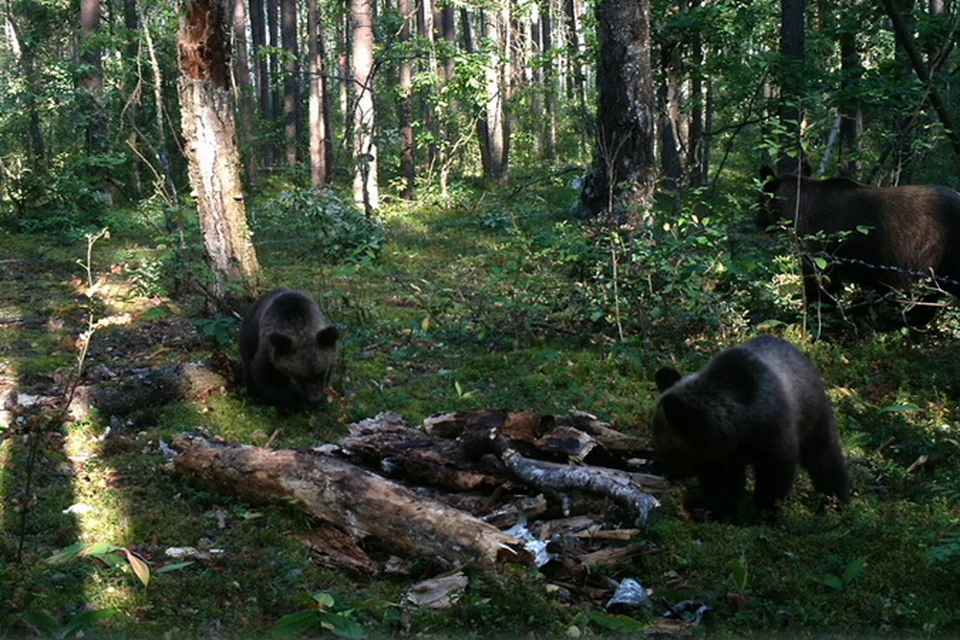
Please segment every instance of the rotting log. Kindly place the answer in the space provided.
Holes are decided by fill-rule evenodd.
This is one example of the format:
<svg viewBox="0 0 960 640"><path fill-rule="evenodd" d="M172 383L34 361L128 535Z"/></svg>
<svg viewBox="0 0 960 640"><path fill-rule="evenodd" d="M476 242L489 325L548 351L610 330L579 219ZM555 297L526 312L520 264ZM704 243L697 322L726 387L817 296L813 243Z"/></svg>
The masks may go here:
<svg viewBox="0 0 960 640"><path fill-rule="evenodd" d="M519 540L468 514L416 493L398 484L341 460L308 450L271 450L247 445L231 444L190 435L180 435L172 442L178 453L174 460L175 469L215 488L230 491L251 502L294 501L305 511L343 529L357 539L374 538L379 545L403 554L415 554L444 560L453 565L473 562L488 568L503 562L529 562L529 557Z"/></svg>

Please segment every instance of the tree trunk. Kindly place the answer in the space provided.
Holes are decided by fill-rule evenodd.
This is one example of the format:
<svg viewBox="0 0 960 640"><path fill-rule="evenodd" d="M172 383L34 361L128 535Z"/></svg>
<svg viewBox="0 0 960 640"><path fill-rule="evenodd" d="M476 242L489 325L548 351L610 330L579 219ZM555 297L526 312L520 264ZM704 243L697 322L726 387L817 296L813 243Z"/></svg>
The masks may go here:
<svg viewBox="0 0 960 640"><path fill-rule="evenodd" d="M502 76L503 70L500 53L502 42L502 31L507 28L502 22L502 14L494 8L482 11L482 16L485 38L488 47L493 47L487 53L484 71L486 94L478 129L484 173L489 178L498 181L505 179L505 135L504 96Z"/></svg>
<svg viewBox="0 0 960 640"><path fill-rule="evenodd" d="M691 68L690 87L690 119L687 150L687 170L690 186L699 187L707 183L704 168L704 117L705 109L704 88L702 67L704 62L703 43L699 29L694 31L691 44L692 54L689 63ZM700 5L700 0L694 0L690 3L689 10L696 10Z"/></svg>
<svg viewBox="0 0 960 640"><path fill-rule="evenodd" d="M415 144L413 124L413 71L412 56L408 53L411 36L410 22L414 19L413 8L411 0L398 0L398 5L400 16L403 22L400 33L401 50L405 53L400 61L399 76L399 85L400 93L398 101L398 115L400 131L400 158L401 176L404 182L401 192L401 197L407 200L415 200L416 169L414 155Z"/></svg>
<svg viewBox="0 0 960 640"><path fill-rule="evenodd" d="M322 77L324 66L322 57L323 51L321 40L323 36L320 21L319 0L309 0L308 13L309 98L309 138L311 185L316 188L324 187L327 183L329 170L327 146L329 142L327 138L326 101L325 84Z"/></svg>
<svg viewBox="0 0 960 640"><path fill-rule="evenodd" d="M297 21L297 7L296 0L281 0L281 17L282 25L281 30L283 46L285 53L284 62L283 107L285 127L284 134L286 162L288 167L295 168L298 164L299 118L300 92L299 65L299 51Z"/></svg>
<svg viewBox="0 0 960 640"><path fill-rule="evenodd" d="M367 216L371 216L379 209L379 191L377 174L378 152L375 141L375 110L373 76L374 17L373 0L350 0L351 20L353 80L356 92L353 121L354 176L353 187L354 201L363 208Z"/></svg>
<svg viewBox="0 0 960 640"><path fill-rule="evenodd" d="M88 155L98 155L105 147L106 125L101 104L104 86L101 47L95 43L100 31L101 15L101 7L100 0L80 0L81 44L83 51L81 58L85 68L81 80L81 85L87 105L89 122L86 127L87 145Z"/></svg>
<svg viewBox="0 0 960 640"><path fill-rule="evenodd" d="M234 0L233 29L233 35L236 54L235 60L236 70L235 77L236 83L235 94L239 104L240 132L240 147L246 150L244 157L246 183L250 188L255 184L257 175L257 154L254 150L254 140L253 129L254 123L253 86L250 67L249 50L249 44L247 40L247 16L245 0Z"/></svg>
<svg viewBox="0 0 960 640"><path fill-rule="evenodd" d="M781 17L780 40L781 49L780 84L780 127L784 133L781 139L778 166L780 171L800 173L801 164L804 160L801 137L801 126L803 115L800 104L804 94L805 58L805 14L806 0L781 0Z"/></svg>
<svg viewBox="0 0 960 640"><path fill-rule="evenodd" d="M282 103L278 81L281 77L279 57L276 52L280 46L280 21L279 0L263 0L266 11L267 44L271 48L264 52L267 60L268 74L268 97L270 118L265 119L264 124L269 126L267 140L264 151L265 161L268 165L273 166L279 162L278 138L274 123L278 121L282 113Z"/></svg>
<svg viewBox="0 0 960 640"><path fill-rule="evenodd" d="M655 110L650 55L649 0L602 0L596 7L599 48L599 59L597 67L598 101L598 130L592 170L585 178L581 199L588 212L593 215L604 213L616 219L638 224L649 223L649 207L655 187Z"/></svg>
<svg viewBox="0 0 960 640"><path fill-rule="evenodd" d="M845 96L840 105L841 111L839 168L841 176L857 179L861 170L859 147L860 136L863 130L863 114L858 93L863 70L856 44L855 32L849 27L841 30L840 38L841 66L841 95Z"/></svg>
<svg viewBox="0 0 960 640"><path fill-rule="evenodd" d="M180 71L179 88L182 126L191 185L196 193L199 217L207 255L215 276L213 296L223 301L229 284L246 284L260 269L247 224L241 176L241 165L236 133L233 98L230 88L229 37L230 13L227 0L194 0L186 4L186 13L181 19L178 41Z"/></svg>
<svg viewBox="0 0 960 640"><path fill-rule="evenodd" d="M519 541L483 521L346 462L312 451L273 450L244 445L232 445L190 436L177 436L173 442L179 453L173 462L178 471L195 476L208 485L235 493L244 499L260 503L270 501L291 501L309 513L346 530L355 538L373 538L380 545L402 554L414 554L441 559L453 565L474 562L485 568L492 568L500 562L526 562L528 558Z"/></svg>
<svg viewBox="0 0 960 640"><path fill-rule="evenodd" d="M268 57L266 53L267 39L267 33L264 12L264 0L250 0L250 15L251 35L254 58L256 62L257 76L256 80L258 101L260 116L263 121L269 121L273 116L270 98L270 78L268 64Z"/></svg>
<svg viewBox="0 0 960 640"><path fill-rule="evenodd" d="M556 158L557 136L557 114L559 110L557 87L556 70L553 61L553 21L552 0L542 0L540 22L542 51L544 62L542 79L546 105L546 109L542 145L544 159L553 162Z"/></svg>

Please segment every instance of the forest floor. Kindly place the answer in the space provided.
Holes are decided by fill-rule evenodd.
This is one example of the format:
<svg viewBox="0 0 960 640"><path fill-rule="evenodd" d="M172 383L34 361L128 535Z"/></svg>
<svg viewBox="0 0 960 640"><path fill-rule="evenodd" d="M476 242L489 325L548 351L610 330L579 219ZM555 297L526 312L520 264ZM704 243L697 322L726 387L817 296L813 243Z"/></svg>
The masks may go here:
<svg viewBox="0 0 960 640"><path fill-rule="evenodd" d="M262 637L276 632L280 618L314 607L338 613L368 637L611 637L645 628L669 606L689 599L710 607L699 630L719 637L924 637L960 635L960 348L952 309L926 332L845 330L815 342L804 329L790 268L761 298L757 283L738 278L734 259L710 287L690 284L717 265L716 247L747 246L736 226L713 222L698 235L714 243L702 254L694 237L658 243L664 254L596 251L600 237L588 224L565 215L571 196L560 188L519 194L469 196L453 207L387 206L384 239L375 254L324 265L309 242L259 245L265 288L282 285L312 292L345 335L334 385L343 398L336 406L289 416L254 403L234 384L212 397L113 416L94 413L78 419L0 413L0 635L69 635L81 629L86 637ZM651 374L665 362L693 371L720 350L763 330L796 341L821 369L835 407L855 491L852 503L841 511L819 511L805 475L773 523L748 517L738 525L696 521L672 504L641 537L649 553L603 568L612 578L634 577L654 594L653 604L626 617L602 614L593 603L566 600L547 590L533 569L468 570L469 585L450 608L412 610L402 604L408 586L432 575L429 559L412 559L402 573L361 577L318 567L299 538L311 530L312 520L286 505L255 506L201 488L173 470L163 446L176 434L200 428L230 441L295 449L333 441L346 434L346 424L393 410L414 424L435 413L480 408L506 408L554 413L587 410L627 433L645 435L657 397ZM110 237L88 243L0 233L0 394L56 395L69 388L81 363L84 381L122 378L142 368L236 355L237 319L228 315L205 315L197 293L173 296L171 281L189 274L150 238L148 229L129 222ZM138 579L128 551L154 568L148 585ZM88 556L55 554L78 543L105 545ZM682 260L704 255L685 275L672 270ZM93 326L88 351L80 361L85 334Z"/></svg>

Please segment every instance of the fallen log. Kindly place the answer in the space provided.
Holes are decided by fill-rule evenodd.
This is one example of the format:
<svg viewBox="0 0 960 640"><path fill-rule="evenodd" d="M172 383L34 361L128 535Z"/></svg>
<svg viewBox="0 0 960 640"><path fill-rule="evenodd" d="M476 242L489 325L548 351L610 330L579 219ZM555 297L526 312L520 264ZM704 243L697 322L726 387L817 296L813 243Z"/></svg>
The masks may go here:
<svg viewBox="0 0 960 640"><path fill-rule="evenodd" d="M293 500L305 511L341 528L357 539L374 538L379 545L403 554L417 554L444 560L452 566L472 562L488 568L503 562L529 562L529 557L517 539L462 511L452 508L347 462L313 451L273 450L212 440L192 435L180 435L172 442L178 453L174 460L175 469L215 488L232 492L247 500L260 503L279 500Z"/></svg>

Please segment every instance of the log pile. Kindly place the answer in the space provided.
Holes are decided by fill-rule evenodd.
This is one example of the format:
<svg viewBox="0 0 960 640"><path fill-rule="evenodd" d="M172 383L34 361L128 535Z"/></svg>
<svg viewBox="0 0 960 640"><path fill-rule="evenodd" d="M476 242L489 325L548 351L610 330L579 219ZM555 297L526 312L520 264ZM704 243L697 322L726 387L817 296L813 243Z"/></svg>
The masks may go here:
<svg viewBox="0 0 960 640"><path fill-rule="evenodd" d="M229 443L189 434L174 439L176 469L214 488L235 493L252 502L290 501L322 522L304 538L317 562L342 570L370 574L392 570L405 559L426 558L442 572L469 564L490 569L505 563L536 564L556 588L591 598L607 594L617 585L592 569L638 556L649 549L641 534L671 485L661 477L642 472L650 453L649 441L620 433L595 417L581 412L555 416L523 411L483 410L432 416L419 428L410 427L397 413L385 413L352 425L342 441L308 450L275 450Z"/></svg>

